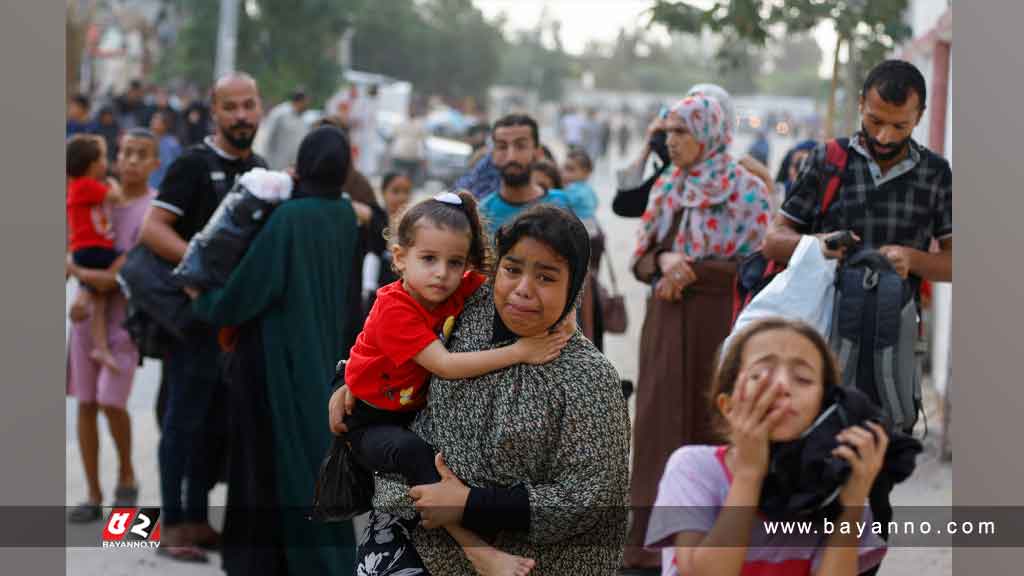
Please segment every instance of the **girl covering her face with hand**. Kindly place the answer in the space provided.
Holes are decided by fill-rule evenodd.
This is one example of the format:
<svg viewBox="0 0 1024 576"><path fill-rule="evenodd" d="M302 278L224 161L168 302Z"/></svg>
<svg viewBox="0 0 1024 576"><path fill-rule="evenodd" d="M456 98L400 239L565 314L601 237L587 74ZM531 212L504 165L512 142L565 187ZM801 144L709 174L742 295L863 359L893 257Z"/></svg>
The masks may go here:
<svg viewBox="0 0 1024 576"><path fill-rule="evenodd" d="M878 565L885 552L884 542L869 529L859 537L856 528L851 534L813 535L771 533L757 508L769 466L771 444L799 439L818 420L827 391L839 384L838 369L824 339L810 326L781 318L758 321L739 332L725 352L713 381L712 398L720 430L730 441L725 445L688 445L676 451L667 463L647 532L646 545L662 547L662 575L735 576L750 574L797 575L854 575ZM848 462L852 473L837 494L842 510L833 523L840 526L873 525L866 502L871 487L882 465L889 440L883 428L871 421L864 425L845 428L835 437L838 444L831 454Z"/></svg>

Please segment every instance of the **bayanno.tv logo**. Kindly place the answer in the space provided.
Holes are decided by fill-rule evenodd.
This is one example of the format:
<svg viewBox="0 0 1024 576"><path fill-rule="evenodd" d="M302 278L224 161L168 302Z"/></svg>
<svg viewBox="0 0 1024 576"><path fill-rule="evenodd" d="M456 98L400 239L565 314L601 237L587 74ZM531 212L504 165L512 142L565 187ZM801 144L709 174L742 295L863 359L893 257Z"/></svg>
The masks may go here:
<svg viewBox="0 0 1024 576"><path fill-rule="evenodd" d="M160 526L159 522L160 508L113 508L104 527L102 548L157 548L160 544Z"/></svg>

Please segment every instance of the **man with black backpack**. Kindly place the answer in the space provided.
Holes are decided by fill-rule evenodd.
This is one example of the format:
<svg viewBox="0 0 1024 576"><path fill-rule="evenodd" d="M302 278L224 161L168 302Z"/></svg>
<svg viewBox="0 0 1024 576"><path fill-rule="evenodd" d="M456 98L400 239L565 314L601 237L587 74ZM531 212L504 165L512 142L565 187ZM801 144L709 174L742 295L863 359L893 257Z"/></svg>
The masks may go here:
<svg viewBox="0 0 1024 576"><path fill-rule="evenodd" d="M167 408L163 419L159 453L162 505L162 553L181 561L204 562L207 556L197 547L212 547L218 544L219 536L208 524L208 492L217 480L224 453L227 415L217 331L214 327L196 321L190 325L184 339L169 339L163 361L166 366ZM247 74L236 72L221 77L212 88L211 105L216 133L188 149L170 167L142 227L140 241L156 255L173 264L181 262L189 239L203 227L238 176L256 167L266 167L265 161L250 149L262 116L262 105L255 80ZM187 490L181 489L187 476Z"/></svg>
<svg viewBox="0 0 1024 576"><path fill-rule="evenodd" d="M873 68L863 86L859 104L862 126L852 137L819 146L805 165L774 221L763 248L765 258L786 264L804 233L819 236L826 257L842 260L837 275L837 297L831 342L839 357L845 383L862 389L888 413L896 430L911 431L921 404L913 347L906 344L917 336L920 280L947 282L952 281L952 174L948 161L912 140L911 134L925 111L926 83L920 71L908 62L890 59ZM887 498L892 486L876 485L870 498L876 519L886 525L892 516ZM832 198L827 184L838 175L838 188ZM938 240L940 252L928 251L933 240Z"/></svg>

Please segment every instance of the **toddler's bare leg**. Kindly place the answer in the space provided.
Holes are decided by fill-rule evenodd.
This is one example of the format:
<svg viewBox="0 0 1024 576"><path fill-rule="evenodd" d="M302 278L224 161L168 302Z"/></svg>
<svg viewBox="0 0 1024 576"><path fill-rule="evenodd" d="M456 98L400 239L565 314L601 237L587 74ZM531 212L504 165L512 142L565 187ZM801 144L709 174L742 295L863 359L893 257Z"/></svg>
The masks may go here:
<svg viewBox="0 0 1024 576"><path fill-rule="evenodd" d="M91 294L92 304L91 331L93 339L94 349L89 356L114 372L118 372L119 368L115 359L110 350L107 335L107 327L106 310L107 296L100 294Z"/></svg>
<svg viewBox="0 0 1024 576"><path fill-rule="evenodd" d="M467 558L481 576L525 576L534 568L535 560L505 553L489 545L475 534L461 526L456 525L445 528L459 544L462 548Z"/></svg>

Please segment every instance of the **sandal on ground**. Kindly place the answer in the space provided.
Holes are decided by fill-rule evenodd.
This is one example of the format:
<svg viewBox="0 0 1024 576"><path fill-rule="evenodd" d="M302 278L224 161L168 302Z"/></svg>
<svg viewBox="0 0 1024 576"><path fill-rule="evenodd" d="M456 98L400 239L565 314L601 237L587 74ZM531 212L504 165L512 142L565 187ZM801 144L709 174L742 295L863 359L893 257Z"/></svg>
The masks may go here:
<svg viewBox="0 0 1024 576"><path fill-rule="evenodd" d="M69 514L68 519L70 523L81 524L96 522L102 519L103 514L101 505L89 502L83 502L75 507Z"/></svg>
<svg viewBox="0 0 1024 576"><path fill-rule="evenodd" d="M197 547L188 545L182 546L161 546L155 551L158 555L163 556L175 561L193 563L207 563L209 560L207 555Z"/></svg>
<svg viewBox="0 0 1024 576"><path fill-rule="evenodd" d="M137 486L118 486L115 490L113 505L115 507L135 507L137 504L139 490Z"/></svg>

